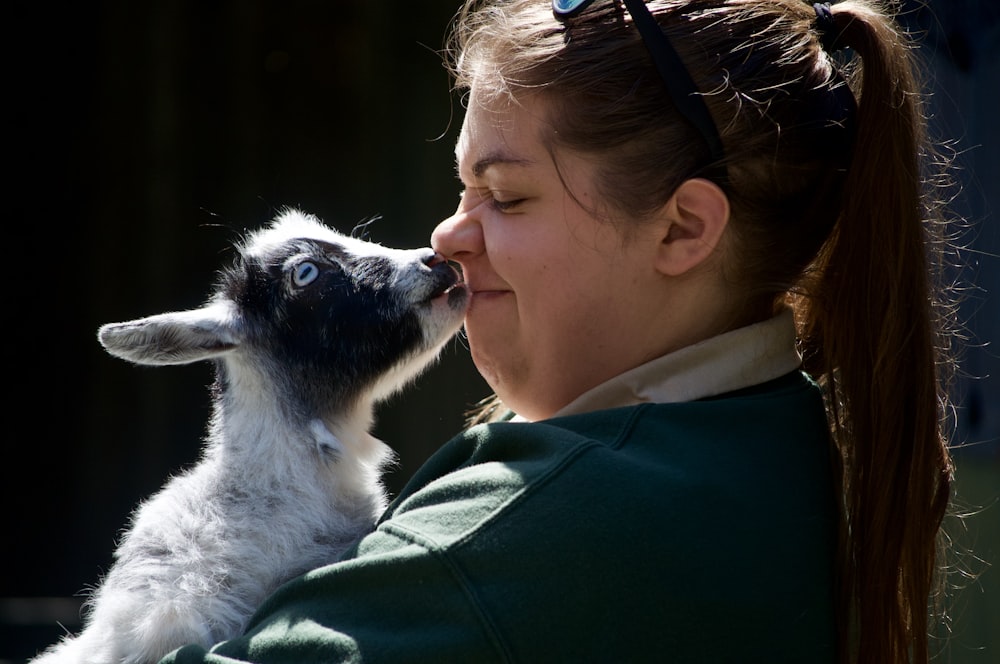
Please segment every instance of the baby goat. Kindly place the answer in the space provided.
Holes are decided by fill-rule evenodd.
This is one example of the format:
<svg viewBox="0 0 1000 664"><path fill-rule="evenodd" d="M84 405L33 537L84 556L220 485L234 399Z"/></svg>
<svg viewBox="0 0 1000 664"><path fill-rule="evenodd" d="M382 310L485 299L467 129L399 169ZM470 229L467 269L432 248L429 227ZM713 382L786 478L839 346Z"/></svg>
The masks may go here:
<svg viewBox="0 0 1000 664"><path fill-rule="evenodd" d="M375 405L406 384L430 364L461 325L469 294L455 270L430 249L398 251L337 233L309 215L287 209L268 227L245 236L234 264L221 272L215 293L203 308L101 326L98 339L109 353L138 364L163 365L213 360L216 368L213 409L201 461L139 506L115 554L115 561L90 601L83 631L54 645L34 662L147 663L186 643L210 644L240 634L257 605L281 583L312 568L333 562L355 539L369 531L386 504L379 471L392 452L370 434Z"/></svg>

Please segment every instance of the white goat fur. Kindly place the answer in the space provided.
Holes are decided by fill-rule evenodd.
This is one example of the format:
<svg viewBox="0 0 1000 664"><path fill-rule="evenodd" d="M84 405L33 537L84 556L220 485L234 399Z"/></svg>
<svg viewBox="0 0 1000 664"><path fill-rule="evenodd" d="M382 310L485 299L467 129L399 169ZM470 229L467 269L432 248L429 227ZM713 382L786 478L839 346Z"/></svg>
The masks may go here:
<svg viewBox="0 0 1000 664"><path fill-rule="evenodd" d="M389 448L369 434L375 405L419 374L460 327L468 294L454 271L430 250L395 250L339 234L308 215L287 209L267 228L247 236L239 248L246 261L264 260L280 250L281 279L316 278L309 267L325 260L344 263L337 268L349 272L352 259L377 259L384 273L378 311L404 310L419 323L421 338L340 403L311 406L319 382L301 386L302 398L278 379L286 370L266 346L268 336L259 329L252 341L245 311L220 288L203 308L102 326L98 337L110 353L139 364L178 364L214 359L222 376L201 460L138 507L116 551L113 566L90 599L84 627L79 636L65 638L33 661L37 663L150 663L187 642L208 645L240 634L259 603L282 583L310 569L332 562L357 538L370 530L386 504L379 471L391 455ZM337 260L286 246L300 246L303 237L337 246ZM296 265L305 265L301 274L291 274ZM326 370L336 378L336 367Z"/></svg>

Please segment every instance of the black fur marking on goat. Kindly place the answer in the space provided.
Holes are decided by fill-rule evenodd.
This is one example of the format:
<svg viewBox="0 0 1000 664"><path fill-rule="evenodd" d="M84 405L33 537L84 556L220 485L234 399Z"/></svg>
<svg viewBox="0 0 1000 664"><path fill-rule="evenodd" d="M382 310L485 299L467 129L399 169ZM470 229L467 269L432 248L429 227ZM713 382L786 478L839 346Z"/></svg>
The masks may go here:
<svg viewBox="0 0 1000 664"><path fill-rule="evenodd" d="M353 257L334 244L312 239L303 239L297 242L287 243L260 258L242 256L222 276L221 291L236 303L243 314L247 345L264 347L273 364L282 368L281 380L285 381L288 392L313 401L302 405L308 408L318 404L345 403L364 390L407 354L416 349L422 340L422 331L416 315L407 304L391 292L395 269L389 259L382 257ZM289 259L298 254L319 267L319 277L304 287L293 287L290 277L297 262L289 264Z"/></svg>

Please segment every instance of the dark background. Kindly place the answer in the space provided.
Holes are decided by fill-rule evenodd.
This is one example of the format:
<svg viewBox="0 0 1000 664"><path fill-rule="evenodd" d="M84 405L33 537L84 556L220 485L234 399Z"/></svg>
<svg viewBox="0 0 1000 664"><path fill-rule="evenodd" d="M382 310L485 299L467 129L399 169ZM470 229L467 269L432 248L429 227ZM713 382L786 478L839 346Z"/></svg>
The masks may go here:
<svg viewBox="0 0 1000 664"><path fill-rule="evenodd" d="M5 110L7 183L5 349L9 358L5 402L0 587L0 662L20 661L58 636L57 620L75 630L80 592L108 568L114 541L135 504L196 459L208 412L209 366L138 368L104 354L94 336L99 324L198 306L239 232L266 223L280 206L296 205L346 232L371 218L370 238L393 247L424 247L435 224L454 210L459 189L453 173L453 146L461 116L438 52L458 0L153 2L12 3L8 6ZM999 141L996 126L1000 77L996 11L982 2L937 2L934 19L926 9L907 16L912 27L928 31L925 50L933 65L936 132L959 140L964 190L955 208L978 225L969 236L964 277L980 284L963 309L974 336L959 386L959 502L977 511L962 539L984 560L998 560L1000 531L1000 397L997 350L983 344L1000 339L1000 240L990 210L997 207ZM489 393L457 340L418 384L380 410L376 433L398 451L400 461L387 480L394 493L429 453L460 429L463 411ZM994 662L1000 630L996 571L968 557L959 564L980 575L959 598L952 661Z"/></svg>

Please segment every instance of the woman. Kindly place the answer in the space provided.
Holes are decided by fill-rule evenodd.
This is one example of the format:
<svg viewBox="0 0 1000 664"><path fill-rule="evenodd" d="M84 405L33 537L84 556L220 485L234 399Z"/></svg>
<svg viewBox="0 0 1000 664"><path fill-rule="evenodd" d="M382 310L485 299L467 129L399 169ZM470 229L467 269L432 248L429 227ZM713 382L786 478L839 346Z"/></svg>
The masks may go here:
<svg viewBox="0 0 1000 664"><path fill-rule="evenodd" d="M468 3L456 21L451 62L458 87L469 95L456 157L464 192L457 213L434 229L432 245L461 267L472 297L465 324L473 360L497 395L468 430L447 444L418 471L372 532L341 560L281 588L260 610L245 637L216 647L218 657L190 646L164 661L444 661L927 662L928 602L934 594L941 520L948 503L951 466L945 441L946 299L938 284L941 227L927 214L922 121L909 44L872 0L847 0L832 7L789 0L603 1L491 0ZM833 55L843 45L853 50L861 68L841 66Z"/></svg>

